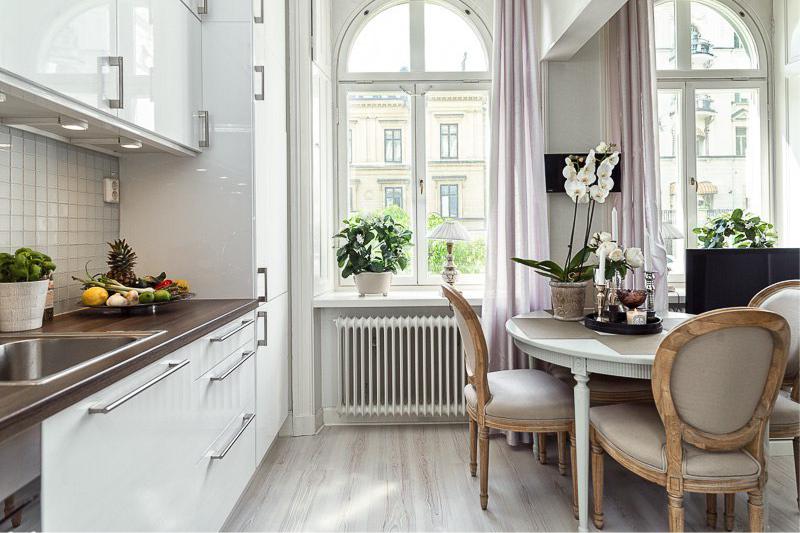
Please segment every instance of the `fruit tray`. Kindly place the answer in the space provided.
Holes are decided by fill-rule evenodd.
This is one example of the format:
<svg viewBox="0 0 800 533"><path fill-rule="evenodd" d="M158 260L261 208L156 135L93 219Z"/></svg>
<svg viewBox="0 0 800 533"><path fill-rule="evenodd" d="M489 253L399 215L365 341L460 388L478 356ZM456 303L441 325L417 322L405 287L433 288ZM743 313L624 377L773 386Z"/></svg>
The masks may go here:
<svg viewBox="0 0 800 533"><path fill-rule="evenodd" d="M157 308L171 304L189 300L195 297L195 293L188 293L178 298L174 298L168 301L158 302L152 302L144 304L139 304L115 307L103 304L94 306L86 305L79 301L80 306L86 309L126 312L140 312L142 311L155 313Z"/></svg>
<svg viewBox="0 0 800 533"><path fill-rule="evenodd" d="M639 335L656 334L661 332L663 328L661 319L657 316L648 319L646 324L635 325L624 322L597 321L595 312L585 317L583 322L586 328L593 330L606 333L626 335Z"/></svg>

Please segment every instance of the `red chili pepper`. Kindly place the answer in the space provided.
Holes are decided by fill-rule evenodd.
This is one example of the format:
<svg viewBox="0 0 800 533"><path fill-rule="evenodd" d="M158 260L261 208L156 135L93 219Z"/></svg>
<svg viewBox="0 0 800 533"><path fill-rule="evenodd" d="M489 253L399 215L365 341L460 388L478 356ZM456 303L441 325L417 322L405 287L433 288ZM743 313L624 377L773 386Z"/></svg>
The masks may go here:
<svg viewBox="0 0 800 533"><path fill-rule="evenodd" d="M165 279L165 280L155 286L155 290L158 290L166 288L172 285L173 281L169 279Z"/></svg>

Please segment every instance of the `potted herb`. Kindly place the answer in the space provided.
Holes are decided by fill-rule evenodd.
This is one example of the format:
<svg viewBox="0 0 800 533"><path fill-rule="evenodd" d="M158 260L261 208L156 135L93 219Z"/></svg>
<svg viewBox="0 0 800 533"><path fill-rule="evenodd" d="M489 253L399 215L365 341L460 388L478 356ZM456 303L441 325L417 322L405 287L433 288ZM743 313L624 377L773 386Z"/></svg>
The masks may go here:
<svg viewBox="0 0 800 533"><path fill-rule="evenodd" d="M511 258L517 263L531 267L539 274L550 279L551 297L554 318L559 320L578 321L584 317L586 291L596 266L586 264L592 252L589 242L596 203L604 203L614 184L611 174L614 168L619 162L619 152L614 150L615 145L602 142L584 158L572 155L565 159L565 166L562 173L565 179L565 191L574 203L572 227L567 253L563 265L551 260L538 260L518 258ZM586 226L582 247L573 255L576 222L580 203L586 205Z"/></svg>
<svg viewBox="0 0 800 533"><path fill-rule="evenodd" d="M380 294L387 295L393 275L407 267L409 260L407 250L411 242L412 232L403 225L396 222L390 215L381 216L366 216L356 215L343 221L344 227L333 238L346 240L337 252L337 262L342 271L342 277L346 278L353 275L360 296L367 294Z"/></svg>
<svg viewBox="0 0 800 533"><path fill-rule="evenodd" d="M0 331L7 332L22 331L41 327L50 275L56 267L50 257L40 252L34 251L29 248L19 248L14 254L0 253Z"/></svg>
<svg viewBox="0 0 800 533"><path fill-rule="evenodd" d="M702 227L694 228L693 233L697 234L700 246L707 249L722 248L772 248L777 240L777 236L773 225L752 214L745 214L742 209L736 209L731 212L720 215L710 220Z"/></svg>

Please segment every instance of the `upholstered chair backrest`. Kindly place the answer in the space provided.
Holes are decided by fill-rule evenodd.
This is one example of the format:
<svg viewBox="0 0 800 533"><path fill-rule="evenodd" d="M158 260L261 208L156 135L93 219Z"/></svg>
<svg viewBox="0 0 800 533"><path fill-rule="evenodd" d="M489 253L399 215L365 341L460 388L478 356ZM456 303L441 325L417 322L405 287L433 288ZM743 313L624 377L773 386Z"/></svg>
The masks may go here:
<svg viewBox="0 0 800 533"><path fill-rule="evenodd" d="M489 393L487 380L488 358L488 351L482 327L479 319L473 308L460 292L448 285L442 285L442 292L449 301L453 310L462 342L466 370L469 381L476 389L477 397L478 411L482 413L484 404L489 400Z"/></svg>
<svg viewBox="0 0 800 533"><path fill-rule="evenodd" d="M791 336L785 376L786 380L792 380L797 377L800 369L800 280L787 280L769 286L756 294L750 302L749 306L770 310L783 316L789 324Z"/></svg>
<svg viewBox="0 0 800 533"><path fill-rule="evenodd" d="M752 441L770 414L778 393L786 362L790 329L785 319L776 313L754 308L732 308L708 312L685 322L669 333L661 343L657 352L653 372L653 390L656 403L669 437L671 432L682 440L704 449L737 449Z"/></svg>

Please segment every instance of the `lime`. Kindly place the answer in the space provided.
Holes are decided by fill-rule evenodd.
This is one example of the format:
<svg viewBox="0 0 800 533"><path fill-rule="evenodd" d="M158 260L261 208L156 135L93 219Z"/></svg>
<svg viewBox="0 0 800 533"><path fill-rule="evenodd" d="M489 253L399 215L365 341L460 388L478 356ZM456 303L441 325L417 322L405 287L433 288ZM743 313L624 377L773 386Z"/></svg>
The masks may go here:
<svg viewBox="0 0 800 533"><path fill-rule="evenodd" d="M139 303L142 304L148 304L153 302L155 298L154 293L153 291L144 291L139 294Z"/></svg>
<svg viewBox="0 0 800 533"><path fill-rule="evenodd" d="M162 302L169 301L171 298L170 293L166 290L158 290L154 292L154 296L155 302Z"/></svg>

